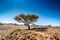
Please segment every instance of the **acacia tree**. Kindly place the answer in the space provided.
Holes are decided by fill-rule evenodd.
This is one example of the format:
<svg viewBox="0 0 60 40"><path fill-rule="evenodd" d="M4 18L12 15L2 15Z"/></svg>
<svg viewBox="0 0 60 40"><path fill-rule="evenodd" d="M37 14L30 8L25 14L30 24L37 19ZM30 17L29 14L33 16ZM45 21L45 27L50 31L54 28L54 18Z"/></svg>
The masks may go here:
<svg viewBox="0 0 60 40"><path fill-rule="evenodd" d="M36 22L39 17L37 15L33 14L22 14L15 16L15 18L14 19L18 22L20 23L21 22L25 24L28 28L29 30L30 28L30 24L34 23L35 22Z"/></svg>

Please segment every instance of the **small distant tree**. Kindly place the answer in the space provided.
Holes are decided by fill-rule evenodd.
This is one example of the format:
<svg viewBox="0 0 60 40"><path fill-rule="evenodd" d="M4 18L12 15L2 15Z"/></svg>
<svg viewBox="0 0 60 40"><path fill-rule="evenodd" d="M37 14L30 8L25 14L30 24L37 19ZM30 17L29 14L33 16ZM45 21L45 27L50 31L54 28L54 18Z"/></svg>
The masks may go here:
<svg viewBox="0 0 60 40"><path fill-rule="evenodd" d="M16 15L14 19L18 22L20 23L21 22L25 24L27 27L28 25L28 29L30 29L30 25L28 24L31 24L35 22L36 22L39 17L37 15L33 14L21 14L17 16Z"/></svg>
<svg viewBox="0 0 60 40"><path fill-rule="evenodd" d="M1 23L0 21L0 25L3 25L2 21Z"/></svg>
<svg viewBox="0 0 60 40"><path fill-rule="evenodd" d="M51 25L47 25L50 27L51 27Z"/></svg>

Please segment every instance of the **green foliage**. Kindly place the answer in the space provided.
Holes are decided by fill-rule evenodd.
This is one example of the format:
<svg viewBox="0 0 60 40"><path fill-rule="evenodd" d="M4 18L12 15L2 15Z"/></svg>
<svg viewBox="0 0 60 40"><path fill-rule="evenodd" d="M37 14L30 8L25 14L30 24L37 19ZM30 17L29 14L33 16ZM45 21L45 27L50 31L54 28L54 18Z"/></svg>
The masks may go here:
<svg viewBox="0 0 60 40"><path fill-rule="evenodd" d="M28 27L30 23L31 24L33 24L31 23L36 22L39 17L37 15L33 14L21 14L17 16L16 15L14 19L18 22L20 23L21 22L27 25Z"/></svg>
<svg viewBox="0 0 60 40"><path fill-rule="evenodd" d="M22 22L27 24L28 23L29 24L36 21L39 17L37 15L33 14L25 14L27 15L23 14L21 14L17 16L16 15L14 19L19 22Z"/></svg>
<svg viewBox="0 0 60 40"><path fill-rule="evenodd" d="M16 32L20 32L22 30L20 29L15 29L14 31L13 29L13 32L10 33L13 34Z"/></svg>
<svg viewBox="0 0 60 40"><path fill-rule="evenodd" d="M16 29L12 32L17 32L22 31L20 29Z"/></svg>

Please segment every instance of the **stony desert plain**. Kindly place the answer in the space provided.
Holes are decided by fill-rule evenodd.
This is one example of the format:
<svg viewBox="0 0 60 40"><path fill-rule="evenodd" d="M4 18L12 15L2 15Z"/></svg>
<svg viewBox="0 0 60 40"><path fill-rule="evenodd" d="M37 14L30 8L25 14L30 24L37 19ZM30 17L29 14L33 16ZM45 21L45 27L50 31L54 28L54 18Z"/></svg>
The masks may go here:
<svg viewBox="0 0 60 40"><path fill-rule="evenodd" d="M60 27L58 26L50 26L52 27L46 26L40 26L42 25L38 26L30 26L31 29L29 30L28 31L27 26L23 25L10 24L2 24L4 25L0 25L0 40L60 40ZM21 29L22 31L21 32L17 32L13 34L10 33L15 29Z"/></svg>

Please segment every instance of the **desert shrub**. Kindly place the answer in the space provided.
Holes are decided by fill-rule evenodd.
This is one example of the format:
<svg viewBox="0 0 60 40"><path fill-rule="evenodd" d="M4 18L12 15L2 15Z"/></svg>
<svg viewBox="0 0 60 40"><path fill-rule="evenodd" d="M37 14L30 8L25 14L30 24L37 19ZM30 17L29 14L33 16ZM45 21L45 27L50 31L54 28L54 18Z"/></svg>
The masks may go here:
<svg viewBox="0 0 60 40"><path fill-rule="evenodd" d="M14 25L17 25L15 22Z"/></svg>
<svg viewBox="0 0 60 40"><path fill-rule="evenodd" d="M20 29L16 29L12 31L11 34L14 34L16 32L20 32L22 30Z"/></svg>
<svg viewBox="0 0 60 40"><path fill-rule="evenodd" d="M0 21L0 25L3 25L2 21L1 23Z"/></svg>
<svg viewBox="0 0 60 40"><path fill-rule="evenodd" d="M0 25L4 25L2 24L0 24Z"/></svg>
<svg viewBox="0 0 60 40"><path fill-rule="evenodd" d="M51 27L51 25L48 25L48 27Z"/></svg>

